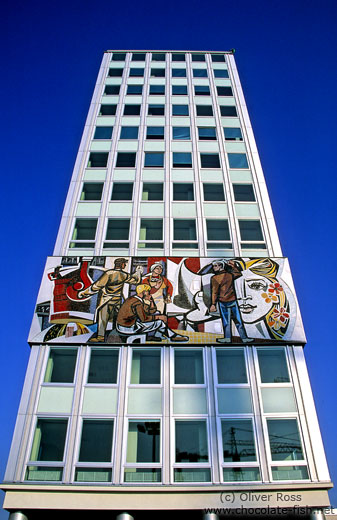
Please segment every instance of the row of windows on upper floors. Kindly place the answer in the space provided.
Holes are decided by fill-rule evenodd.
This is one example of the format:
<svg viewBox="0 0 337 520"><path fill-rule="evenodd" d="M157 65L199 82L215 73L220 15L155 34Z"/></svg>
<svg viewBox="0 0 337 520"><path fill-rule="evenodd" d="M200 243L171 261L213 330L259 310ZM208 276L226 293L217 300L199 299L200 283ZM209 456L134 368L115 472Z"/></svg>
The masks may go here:
<svg viewBox="0 0 337 520"><path fill-rule="evenodd" d="M149 104L147 108L147 115L152 116L165 116L165 104ZM209 105L196 105L196 116L201 117L213 117L214 115L213 107L210 103ZM137 116L141 114L141 109L142 105L138 104L124 104L123 116ZM98 116L112 116L116 115L117 108L117 104L102 104L99 109ZM172 116L190 116L189 105L181 104L172 104ZM219 107L221 117L238 117L238 115L236 107L231 105L221 105Z"/></svg>
<svg viewBox="0 0 337 520"><path fill-rule="evenodd" d="M172 201L195 201L195 192L194 183L182 182L174 182L172 185ZM146 201L164 201L164 183L160 182L143 182L142 189L141 200ZM134 182L114 182L112 188L111 196L110 200L119 201L132 201L134 196ZM202 183L203 200L206 202L225 202L224 184L220 183ZM82 188L80 196L80 201L100 201L102 197L104 182L84 182ZM232 183L235 202L255 202L256 200L253 185L246 183Z"/></svg>
<svg viewBox="0 0 337 520"><path fill-rule="evenodd" d="M156 52L148 52L144 53L140 52L133 52L131 56L131 61L145 61L146 57L151 55L151 61L166 61L166 58L169 56L173 62L186 62L186 54L183 52L176 53ZM191 52L193 53L188 53L191 57L192 62L206 62L206 53L195 53ZM214 53L210 54L212 62L219 63L226 63L225 54ZM111 61L125 61L128 52L113 52L112 54Z"/></svg>
<svg viewBox="0 0 337 520"><path fill-rule="evenodd" d="M208 85L194 85L194 96L211 96L210 88ZM172 85L171 90L173 96L183 96L188 95L188 89L187 85ZM143 91L143 84L133 84L127 86L126 95L142 95ZM166 89L165 85L150 84L149 89L149 95L165 95ZM218 97L224 97L233 96L233 92L231 86L216 86ZM109 85L111 84L105 86L104 93L106 95L119 95L120 91L120 85Z"/></svg>
<svg viewBox="0 0 337 520"><path fill-rule="evenodd" d="M124 71L128 71L129 77L144 77L145 69L142 67L131 67L130 69L122 68L109 68L108 73L108 77L122 77L124 72ZM170 72L172 78L187 78L187 68L172 68ZM193 78L208 78L208 72L206 68L192 68L192 74ZM150 77L153 78L159 77L163 79L166 75L166 68L150 68ZM220 69L213 69L214 78L219 79L228 79L229 77L228 70L224 68Z"/></svg>
<svg viewBox="0 0 337 520"><path fill-rule="evenodd" d="M193 168L192 156L192 152L172 152L172 164L173 168ZM249 169L248 159L246 153L231 153L229 152L225 155L227 156L229 168L238 169ZM155 168L163 168L164 164L165 152L144 152L144 167ZM115 167L120 168L126 168L135 167L136 164L137 152L117 152ZM108 152L90 152L87 167L92 168L103 168L107 167L109 155ZM221 168L220 153L200 153L200 168Z"/></svg>
<svg viewBox="0 0 337 520"><path fill-rule="evenodd" d="M105 238L102 249L129 249L131 218L108 218L106 223ZM173 218L172 226L173 236L172 249L199 249L199 244L196 219ZM138 234L138 248L163 249L164 245L163 218L140 218ZM211 218L205 220L206 249L232 249L230 228L228 219ZM76 218L71 236L69 248L91 249L95 247L98 218ZM242 249L253 249L266 250L264 239L260 219L238 219Z"/></svg>

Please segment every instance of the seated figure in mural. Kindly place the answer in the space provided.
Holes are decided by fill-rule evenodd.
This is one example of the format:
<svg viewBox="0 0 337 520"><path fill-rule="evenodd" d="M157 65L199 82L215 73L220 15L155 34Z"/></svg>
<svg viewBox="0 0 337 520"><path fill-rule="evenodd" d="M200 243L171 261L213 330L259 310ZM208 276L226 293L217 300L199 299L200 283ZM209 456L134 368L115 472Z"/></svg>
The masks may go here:
<svg viewBox="0 0 337 520"><path fill-rule="evenodd" d="M117 258L114 262L114 269L109 269L104 272L98 280L93 283L87 288L78 292L78 298L81 299L98 293L98 298L95 316L95 320L98 324L97 335L89 339L90 342L105 342L105 335L108 323L112 321L112 327L114 330L116 323L117 315L122 303L122 295L124 284L136 284L140 283L143 270L142 266L137 266L135 272L130 274L124 271L128 261L124 258Z"/></svg>
<svg viewBox="0 0 337 520"><path fill-rule="evenodd" d="M162 264L158 262L153 264L150 268L150 273L145 276L142 281L143 284L148 284L151 288L150 293L159 312L164 314L165 308L165 304L171 303L171 299L173 291L173 287L171 283L167 278L163 276L163 268Z"/></svg>
<svg viewBox="0 0 337 520"><path fill-rule="evenodd" d="M136 287L136 295L127 298L120 308L117 318L117 331L124 335L146 334L155 333L148 339L151 341L161 341L168 338L171 342L185 342L190 341L188 337L176 333L167 326L167 316L162 314L158 314L154 300L150 294L151 286L146 284L141 284Z"/></svg>
<svg viewBox="0 0 337 520"><path fill-rule="evenodd" d="M236 262L232 260L227 261L221 259L212 262L214 274L211 279L211 300L210 313L216 313L218 304L223 327L224 338L217 338L217 342L222 343L230 343L232 339L231 330L232 322L234 323L243 343L255 341L248 337L244 326L242 320L236 297L234 281L242 276L242 267Z"/></svg>

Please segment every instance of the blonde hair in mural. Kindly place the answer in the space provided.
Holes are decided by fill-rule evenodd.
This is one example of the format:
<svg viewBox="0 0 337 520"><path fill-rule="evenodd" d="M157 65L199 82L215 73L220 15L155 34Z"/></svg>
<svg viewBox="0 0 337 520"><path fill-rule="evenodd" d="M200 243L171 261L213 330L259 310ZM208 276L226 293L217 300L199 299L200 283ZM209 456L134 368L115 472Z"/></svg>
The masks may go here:
<svg viewBox="0 0 337 520"><path fill-rule="evenodd" d="M279 266L276 262L269 258L259 258L245 261L241 259L237 261L243 270L250 270L252 273L265 278L270 282L267 291L261 294L267 303L272 303L272 306L269 312L265 315L263 319L271 338L278 340L283 339L283 337L286 333L288 328L290 315L290 307L289 302L283 287L279 282L277 277Z"/></svg>

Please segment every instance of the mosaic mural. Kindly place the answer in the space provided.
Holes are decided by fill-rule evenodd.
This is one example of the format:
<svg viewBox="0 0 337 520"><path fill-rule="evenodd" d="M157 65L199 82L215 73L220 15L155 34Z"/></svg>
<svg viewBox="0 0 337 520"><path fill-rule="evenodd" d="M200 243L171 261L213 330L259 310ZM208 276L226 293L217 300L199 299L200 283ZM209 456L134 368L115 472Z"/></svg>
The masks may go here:
<svg viewBox="0 0 337 520"><path fill-rule="evenodd" d="M107 344L122 343L232 344L241 343L306 342L287 258L243 258L223 259L219 258L137 257L48 257L29 337L30 342Z"/></svg>

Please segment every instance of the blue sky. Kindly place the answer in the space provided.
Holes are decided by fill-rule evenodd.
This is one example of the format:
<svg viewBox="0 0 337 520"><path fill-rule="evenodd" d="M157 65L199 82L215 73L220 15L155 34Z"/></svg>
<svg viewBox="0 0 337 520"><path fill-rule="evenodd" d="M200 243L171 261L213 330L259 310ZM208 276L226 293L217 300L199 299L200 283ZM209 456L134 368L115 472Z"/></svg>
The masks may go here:
<svg viewBox="0 0 337 520"><path fill-rule="evenodd" d="M155 2L119 2L75 0L48 3L41 0L26 2L19 0L3 8L1 46L4 75L1 84L3 104L3 122L1 126L3 199L1 204L3 228L2 310L3 338L1 343L0 378L2 402L0 410L1 420L0 473L4 472L29 353L26 341L46 255L51 255L75 158L103 51L107 49L139 49L236 50L236 60L251 118L285 257L289 256L308 340L305 351L331 475L337 481L336 418L336 313L333 305L335 292L336 222L336 60L337 40L336 35L337 3L333 0L284 2L272 0L230 2L217 0L204 3L173 1L166 5ZM331 491L331 501L337 507L337 492ZM8 518L3 511L0 518Z"/></svg>

